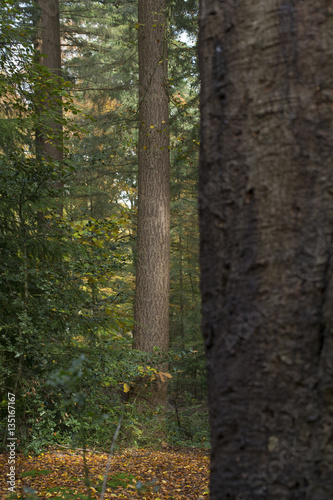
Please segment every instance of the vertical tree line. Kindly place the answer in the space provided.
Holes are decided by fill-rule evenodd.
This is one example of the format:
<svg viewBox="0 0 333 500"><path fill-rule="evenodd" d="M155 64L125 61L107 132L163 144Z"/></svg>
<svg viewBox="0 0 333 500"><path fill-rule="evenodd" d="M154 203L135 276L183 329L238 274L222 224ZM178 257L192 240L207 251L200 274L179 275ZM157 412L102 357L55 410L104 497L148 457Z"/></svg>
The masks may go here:
<svg viewBox="0 0 333 500"><path fill-rule="evenodd" d="M138 40L139 62L139 130L138 153L138 213L137 236L136 277L136 291L134 315L133 347L150 353L157 347L166 352L169 344L169 299L170 265L170 179L169 124L169 105L167 64L167 29L166 2L163 0L139 1L138 5L138 19L139 27Z"/></svg>
<svg viewBox="0 0 333 500"><path fill-rule="evenodd" d="M36 57L40 65L49 70L54 77L61 77L61 51L60 28L59 0L37 0L38 12L38 18L35 37L35 43ZM63 160L62 139L62 127L61 123L62 111L61 97L50 94L45 94L42 99L36 94L36 106L40 115L40 124L37 128L36 133L36 156L48 158L59 161Z"/></svg>

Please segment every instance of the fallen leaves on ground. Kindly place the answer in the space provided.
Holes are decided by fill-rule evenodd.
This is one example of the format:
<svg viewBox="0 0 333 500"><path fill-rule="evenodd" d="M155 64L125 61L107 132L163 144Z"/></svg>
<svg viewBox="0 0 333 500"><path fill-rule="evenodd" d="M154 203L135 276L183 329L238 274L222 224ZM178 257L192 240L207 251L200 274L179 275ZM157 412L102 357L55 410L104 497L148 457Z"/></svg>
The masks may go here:
<svg viewBox="0 0 333 500"><path fill-rule="evenodd" d="M139 499L143 500L182 499L202 500L208 498L208 479L209 459L207 453L201 450L171 451L126 450L113 456L108 475L108 483L104 499ZM16 495L9 496L7 481L9 469L7 453L0 455L0 469L6 473L0 478L1 499L18 498L25 498L23 491L29 488L37 492L37 498L46 499L50 498L71 500L88 499L88 490L86 485L83 458L81 454L68 453L53 451L37 456L25 456L19 453L16 457ZM89 473L90 494L92 499L99 499L107 460L107 455L86 452L86 460Z"/></svg>

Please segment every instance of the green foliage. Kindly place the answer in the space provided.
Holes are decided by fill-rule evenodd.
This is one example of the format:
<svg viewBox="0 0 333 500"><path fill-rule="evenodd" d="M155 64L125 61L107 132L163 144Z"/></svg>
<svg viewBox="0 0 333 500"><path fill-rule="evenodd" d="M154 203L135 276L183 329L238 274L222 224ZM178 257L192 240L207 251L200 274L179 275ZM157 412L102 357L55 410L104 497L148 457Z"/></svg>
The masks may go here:
<svg viewBox="0 0 333 500"><path fill-rule="evenodd" d="M30 471L26 471L21 473L21 477L33 477L43 475L47 475L53 472L52 471L51 469L44 469L38 470L34 469Z"/></svg>
<svg viewBox="0 0 333 500"><path fill-rule="evenodd" d="M136 16L136 3L122 2L116 5L112 2L81 2L72 3L69 17L63 16L63 30L70 48L64 62L64 71L76 84L76 103L93 116L93 122L85 123L88 133L72 141L73 154L80 156L80 166L71 190L71 196L75 203L74 213L87 214L96 218L101 218L120 210L128 210L128 205L135 202L136 143L137 111L136 95L137 91L137 66L136 43L137 32L135 28Z"/></svg>
<svg viewBox="0 0 333 500"><path fill-rule="evenodd" d="M57 143L59 138L54 137L52 128L46 125L54 120L61 101L65 111L74 113L73 100L65 93L66 83L35 62L31 49L18 40L15 55L8 44L1 60L2 68L0 94L6 105L4 114L0 117L2 126L9 133L4 136L0 151L0 250L2 255L0 273L0 323L1 389L16 393L19 436L21 443L32 439L27 448L37 451L43 446L56 442L60 430L74 432L99 425L89 412L83 424L75 407L83 404L74 397L56 401L48 396L46 382L56 366L61 371L70 366L75 371L74 361L78 355L92 351L97 359L98 343L104 343L107 337L106 353L112 352L116 338L118 350L128 345L128 332L132 325L122 305L127 301L126 294L118 283L112 283L113 276L122 270L126 263L128 253L120 239L126 237L127 225L127 214L115 214L101 221L90 217L74 221L64 209L66 191L75 170L74 161L67 158L60 162L50 161L36 156L32 138L36 129L42 125L44 136ZM97 377L86 375L94 370L88 366L83 381L69 379L58 383L65 388L70 380L79 398L89 392L86 383L94 385ZM68 136L75 137L78 128L65 117L59 121ZM7 28L5 15L0 30L7 33L9 39L15 35L16 23ZM20 70L16 71L10 60L20 54L22 63ZM8 2L1 6L15 17L16 13ZM47 99L49 104L41 116L39 104ZM99 405L105 394L100 390L95 401ZM65 416L69 407L73 410L71 418Z"/></svg>
<svg viewBox="0 0 333 500"><path fill-rule="evenodd" d="M28 380L28 385L22 395L25 405L25 421L21 419L20 426L27 425L27 435L23 443L26 451L40 453L45 446L60 444L76 447L82 447L84 443L90 447L98 447L107 451L121 415L125 415L120 440L124 445L146 445L150 443L151 435L145 431L146 425L149 429L157 416L156 410L143 415L139 413L134 403L129 402L124 391L124 383L131 387L136 385L136 380L144 374L154 374L157 370L153 367L159 365L160 353L152 355L124 348L124 342L109 342L101 341L87 346L72 346L73 352L65 357L61 351L53 356L53 373L48 365L40 378ZM77 352L82 352L79 357L71 361Z"/></svg>
<svg viewBox="0 0 333 500"><path fill-rule="evenodd" d="M135 483L135 476L131 474L127 473L116 473L118 474L113 474L109 481L108 479L107 486L109 488L116 488L121 487L125 488L128 484L133 484L134 481ZM102 480L100 484L96 486L96 490L100 492L102 488L103 481Z"/></svg>
<svg viewBox="0 0 333 500"><path fill-rule="evenodd" d="M37 452L49 445L108 447L120 417L125 414L119 444L151 446L157 434L174 444L202 445L207 439L204 360L200 329L197 203L198 119L198 84L195 46L178 40L185 32L194 43L197 34L196 1L173 0L169 2L169 65L171 183L171 264L170 331L172 352L165 359L161 353L145 354L131 350L136 223L137 149L137 87L138 73L136 49L137 33L136 2L66 2L62 17L65 45L63 78L56 78L36 62L32 44L34 33L33 21L39 16L33 5L1 0L0 95L0 389L4 394L9 390L17 395L18 438L22 449ZM160 362L167 363L173 377L169 382L169 408L166 428L159 417L159 409L143 412L126 394L136 389L137 380L145 376L148 382L157 377ZM64 161L50 161L36 154L35 131L42 127L44 138L64 148ZM6 416L6 398L0 404L1 416ZM56 121L60 127L55 131L52 124ZM0 430L6 432L3 418ZM149 385L139 389L149 391Z"/></svg>

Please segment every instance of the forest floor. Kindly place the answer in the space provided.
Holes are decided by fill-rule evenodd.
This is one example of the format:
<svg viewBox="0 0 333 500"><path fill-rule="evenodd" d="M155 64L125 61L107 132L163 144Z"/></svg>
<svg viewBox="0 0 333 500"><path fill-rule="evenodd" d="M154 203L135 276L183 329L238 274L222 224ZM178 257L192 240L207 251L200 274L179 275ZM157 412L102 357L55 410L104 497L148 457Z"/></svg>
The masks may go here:
<svg viewBox="0 0 333 500"><path fill-rule="evenodd" d="M209 457L206 451L195 449L184 449L173 451L163 451L128 449L117 453L112 457L108 477L107 487L104 499L139 499L144 500L181 499L202 500L207 499L209 495L208 488ZM99 499L108 456L103 454L90 452L86 452L86 462L89 481L90 497L86 486L84 461L81 453L67 452L63 450L53 450L37 456L18 454L16 458L16 494L9 493L7 480L9 471L8 454L0 454L0 469L3 473L0 478L0 484L1 500L19 498L27 498L79 500ZM36 491L35 496L31 490Z"/></svg>

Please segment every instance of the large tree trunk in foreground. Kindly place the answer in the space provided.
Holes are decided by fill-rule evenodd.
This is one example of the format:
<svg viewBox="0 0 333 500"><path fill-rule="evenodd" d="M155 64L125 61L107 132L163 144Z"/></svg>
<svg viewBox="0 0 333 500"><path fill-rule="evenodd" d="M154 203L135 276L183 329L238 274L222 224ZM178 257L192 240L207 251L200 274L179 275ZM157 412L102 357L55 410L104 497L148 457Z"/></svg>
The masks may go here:
<svg viewBox="0 0 333 500"><path fill-rule="evenodd" d="M207 359L210 418L212 438L211 467L211 499L236 500L254 499L280 500L289 499L330 500L333 492L333 452L332 429L333 404L333 281L331 260L333 219L332 140L332 49L331 14L329 3L316 0L309 2L250 0L239 2L216 0L201 0L200 45L202 135L200 169L201 281L204 337Z"/></svg>
<svg viewBox="0 0 333 500"><path fill-rule="evenodd" d="M165 0L139 0L139 112L139 139L138 152L139 162L138 185L138 223L136 273L136 292L134 320L135 324L133 333L134 339L133 348L152 353L155 346L164 351L168 349L169 331L170 226L169 159L169 130L167 80L166 25Z"/></svg>
<svg viewBox="0 0 333 500"><path fill-rule="evenodd" d="M47 68L56 78L61 76L61 49L60 30L59 7L59 0L37 0L40 12L40 18L37 31L37 36L35 44L36 51L42 55L39 58L39 63ZM58 92L55 96L51 93L46 100L44 95L42 95L43 100L40 99L41 95L36 95L36 104L41 117L41 122L36 131L36 151L38 157L44 157L50 160L56 160L60 161L63 159L62 138L62 127L58 120L62 117L62 111L61 98Z"/></svg>

